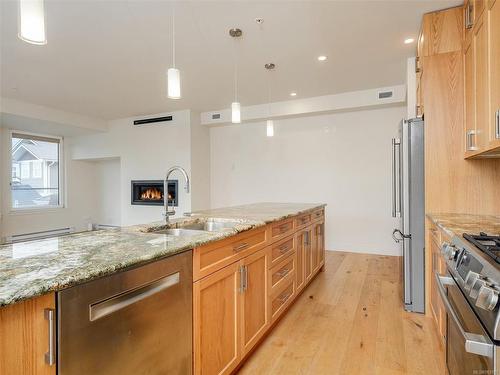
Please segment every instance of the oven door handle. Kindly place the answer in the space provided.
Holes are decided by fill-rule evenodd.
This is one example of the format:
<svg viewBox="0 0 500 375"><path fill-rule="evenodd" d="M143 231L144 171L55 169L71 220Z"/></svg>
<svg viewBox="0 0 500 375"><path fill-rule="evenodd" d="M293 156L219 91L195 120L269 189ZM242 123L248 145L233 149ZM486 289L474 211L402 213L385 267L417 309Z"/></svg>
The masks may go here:
<svg viewBox="0 0 500 375"><path fill-rule="evenodd" d="M449 300L446 292L445 285L456 285L456 284L452 277L446 276L440 276L436 271L435 277L439 293L448 315L454 322L460 331L465 341L465 348L466 352L486 357L493 358L494 348L490 339L485 336L466 332L461 323Z"/></svg>

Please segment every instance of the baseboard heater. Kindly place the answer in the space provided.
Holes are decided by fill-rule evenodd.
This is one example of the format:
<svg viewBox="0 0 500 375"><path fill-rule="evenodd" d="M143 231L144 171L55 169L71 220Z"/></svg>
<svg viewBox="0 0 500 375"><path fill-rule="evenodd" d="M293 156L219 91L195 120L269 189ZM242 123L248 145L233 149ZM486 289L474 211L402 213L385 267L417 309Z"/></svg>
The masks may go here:
<svg viewBox="0 0 500 375"><path fill-rule="evenodd" d="M5 243L14 243L31 240L35 240L64 235L69 234L75 232L75 227L66 227L64 228L55 229L44 231L34 232L14 235L5 237Z"/></svg>

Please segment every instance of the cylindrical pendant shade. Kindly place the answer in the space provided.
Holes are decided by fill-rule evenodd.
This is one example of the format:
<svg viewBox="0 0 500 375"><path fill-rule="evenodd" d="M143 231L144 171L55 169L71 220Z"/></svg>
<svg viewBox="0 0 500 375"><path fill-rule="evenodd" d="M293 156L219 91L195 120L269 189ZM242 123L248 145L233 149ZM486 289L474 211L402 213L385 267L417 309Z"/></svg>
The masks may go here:
<svg viewBox="0 0 500 375"><path fill-rule="evenodd" d="M18 35L20 39L29 43L43 45L47 43L45 29L44 4L43 0L19 0L19 14L18 25L19 31Z"/></svg>
<svg viewBox="0 0 500 375"><path fill-rule="evenodd" d="M240 123L241 121L241 107L239 102L233 102L231 105L231 122L234 123Z"/></svg>
<svg viewBox="0 0 500 375"><path fill-rule="evenodd" d="M180 72L178 69L174 68L169 68L167 72L167 78L168 84L167 82L168 87L167 90L168 94L168 98L173 99L180 99L181 97L180 80Z"/></svg>
<svg viewBox="0 0 500 375"><path fill-rule="evenodd" d="M266 131L267 137L273 137L274 135L274 125L273 120L267 120L266 123Z"/></svg>

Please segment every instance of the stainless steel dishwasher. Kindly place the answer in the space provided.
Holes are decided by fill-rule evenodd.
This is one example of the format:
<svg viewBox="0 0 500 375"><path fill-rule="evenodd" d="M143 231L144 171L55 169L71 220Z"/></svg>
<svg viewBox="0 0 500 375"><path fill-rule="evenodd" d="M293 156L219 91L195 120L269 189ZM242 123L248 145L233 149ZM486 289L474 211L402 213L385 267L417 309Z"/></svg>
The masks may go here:
<svg viewBox="0 0 500 375"><path fill-rule="evenodd" d="M192 251L183 253L64 290L58 294L57 358L59 375L74 375L179 374L192 374Z"/></svg>

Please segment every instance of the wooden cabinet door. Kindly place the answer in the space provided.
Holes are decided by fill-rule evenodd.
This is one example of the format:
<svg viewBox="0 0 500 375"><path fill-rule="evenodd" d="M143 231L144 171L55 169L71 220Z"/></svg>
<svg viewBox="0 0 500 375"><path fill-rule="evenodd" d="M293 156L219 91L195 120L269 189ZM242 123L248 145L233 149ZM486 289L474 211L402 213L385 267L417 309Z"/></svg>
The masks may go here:
<svg viewBox="0 0 500 375"><path fill-rule="evenodd" d="M474 48L474 53L475 95L476 129L477 147L480 151L485 149L489 140L489 122L488 107L489 109L488 96L489 87L488 82L488 40L487 27L484 21L486 17L481 16L475 26L472 44Z"/></svg>
<svg viewBox="0 0 500 375"><path fill-rule="evenodd" d="M207 375L228 374L237 366L241 357L239 337L239 302L240 270L238 261L198 281L193 284L193 323L194 345L194 373Z"/></svg>
<svg viewBox="0 0 500 375"><path fill-rule="evenodd" d="M296 251L295 258L296 256L295 265L295 274L296 288L297 292L301 290L305 285L305 262L306 250L305 250L307 238L306 237L306 230L302 230L296 234Z"/></svg>
<svg viewBox="0 0 500 375"><path fill-rule="evenodd" d="M489 97L490 103L489 108L490 140L492 143L493 148L500 146L500 0L490 1L490 6L487 13L488 39L489 57Z"/></svg>
<svg viewBox="0 0 500 375"><path fill-rule="evenodd" d="M240 264L242 268L243 288L240 292L240 305L241 317L240 321L241 343L241 353L244 355L249 352L262 336L269 326L268 297L268 273L269 251L267 247L243 259Z"/></svg>
<svg viewBox="0 0 500 375"><path fill-rule="evenodd" d="M437 288L435 277L434 275L437 273L441 275L445 273L446 266L445 265L441 255L439 246L432 237L430 234L431 256L432 267L431 284L431 306L432 314L435 320L437 328L441 338L444 343L446 332L446 313Z"/></svg>
<svg viewBox="0 0 500 375"><path fill-rule="evenodd" d="M313 273L312 255L313 233L313 226L308 226L304 231L305 240L304 245L304 266L305 280L306 284L311 280Z"/></svg>
<svg viewBox="0 0 500 375"><path fill-rule="evenodd" d="M55 295L52 293L47 295L35 298L4 307L0 308L0 374L33 375L56 375L56 365L50 365L46 363L45 356L49 349L49 323L45 316L45 309L55 310Z"/></svg>
<svg viewBox="0 0 500 375"><path fill-rule="evenodd" d="M318 271L321 266L324 259L323 248L324 250L323 239L323 222L319 222L314 224L313 228L312 239L312 247L311 251L312 263L312 271L313 275Z"/></svg>
<svg viewBox="0 0 500 375"><path fill-rule="evenodd" d="M475 147L474 142L475 142L474 135L476 128L475 117L476 119L475 108L475 93L474 54L474 49L472 43L465 49L464 60L464 71L465 101L465 146L466 154L474 151Z"/></svg>

